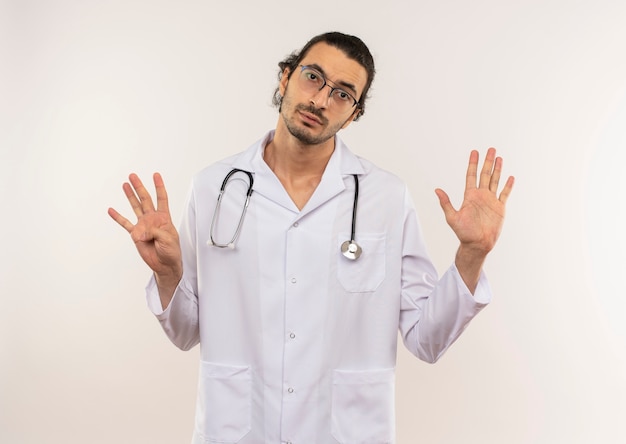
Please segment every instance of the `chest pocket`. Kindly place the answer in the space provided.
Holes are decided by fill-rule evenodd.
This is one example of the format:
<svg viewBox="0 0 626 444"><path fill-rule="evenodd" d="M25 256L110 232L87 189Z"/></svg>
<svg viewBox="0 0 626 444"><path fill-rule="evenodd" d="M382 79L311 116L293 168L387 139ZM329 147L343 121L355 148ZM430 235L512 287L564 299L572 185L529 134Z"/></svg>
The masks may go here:
<svg viewBox="0 0 626 444"><path fill-rule="evenodd" d="M378 288L385 278L386 256L386 238L384 233L356 233L356 242L361 246L362 252L361 256L355 260L348 259L340 253L341 244L350 237L349 233L339 233L337 248L338 253L337 276L338 280L346 291L354 293L363 292L373 292Z"/></svg>

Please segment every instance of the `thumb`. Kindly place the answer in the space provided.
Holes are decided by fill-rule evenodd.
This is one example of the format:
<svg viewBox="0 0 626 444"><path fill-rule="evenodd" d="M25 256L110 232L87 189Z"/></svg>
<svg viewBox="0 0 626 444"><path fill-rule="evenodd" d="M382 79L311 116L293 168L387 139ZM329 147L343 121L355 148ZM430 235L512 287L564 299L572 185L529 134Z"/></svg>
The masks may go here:
<svg viewBox="0 0 626 444"><path fill-rule="evenodd" d="M435 189L436 196L439 198L439 202L442 209L446 218L449 219L456 211L452 205L450 201L449 197L446 192L439 188Z"/></svg>
<svg viewBox="0 0 626 444"><path fill-rule="evenodd" d="M132 240L136 243L141 242L148 242L153 241L155 237L154 233L153 233L146 229L147 230L134 230L131 232L131 236Z"/></svg>

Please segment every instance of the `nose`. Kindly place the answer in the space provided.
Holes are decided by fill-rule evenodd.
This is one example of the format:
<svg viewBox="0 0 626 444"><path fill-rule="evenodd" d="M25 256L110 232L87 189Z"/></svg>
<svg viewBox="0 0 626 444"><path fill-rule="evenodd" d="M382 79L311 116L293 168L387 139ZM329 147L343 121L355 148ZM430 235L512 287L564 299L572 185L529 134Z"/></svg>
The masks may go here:
<svg viewBox="0 0 626 444"><path fill-rule="evenodd" d="M319 108L328 108L328 102L330 99L330 95L333 89L327 84L326 84L312 96L310 100L311 103ZM329 92L326 87L331 88Z"/></svg>

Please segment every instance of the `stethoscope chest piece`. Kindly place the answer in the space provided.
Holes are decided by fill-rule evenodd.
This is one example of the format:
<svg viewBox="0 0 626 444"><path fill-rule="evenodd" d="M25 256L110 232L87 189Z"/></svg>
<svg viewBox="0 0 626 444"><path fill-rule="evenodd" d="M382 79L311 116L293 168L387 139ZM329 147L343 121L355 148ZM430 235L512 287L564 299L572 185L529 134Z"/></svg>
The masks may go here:
<svg viewBox="0 0 626 444"><path fill-rule="evenodd" d="M359 258L362 253L362 249L357 243L352 240L348 240L343 242L341 246L341 251L343 255L347 258L351 260L355 260Z"/></svg>

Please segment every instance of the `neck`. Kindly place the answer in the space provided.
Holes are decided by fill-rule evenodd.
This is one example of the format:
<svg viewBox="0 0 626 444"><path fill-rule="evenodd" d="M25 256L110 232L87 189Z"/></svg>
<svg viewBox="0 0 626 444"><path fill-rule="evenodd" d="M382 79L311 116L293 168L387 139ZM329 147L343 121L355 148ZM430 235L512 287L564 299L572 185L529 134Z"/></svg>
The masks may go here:
<svg viewBox="0 0 626 444"><path fill-rule="evenodd" d="M274 138L265 148L263 157L267 164L280 181L298 208L302 209L319 184L328 162L335 148L334 137L321 144L313 145L303 144L283 128L277 127Z"/></svg>
<svg viewBox="0 0 626 444"><path fill-rule="evenodd" d="M285 177L312 176L321 176L323 173L335 147L334 136L320 144L311 145L305 144L291 135L283 126L279 125L276 129L273 140L266 147L264 153L264 159L268 165L279 178Z"/></svg>

